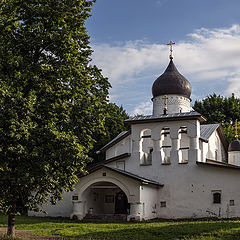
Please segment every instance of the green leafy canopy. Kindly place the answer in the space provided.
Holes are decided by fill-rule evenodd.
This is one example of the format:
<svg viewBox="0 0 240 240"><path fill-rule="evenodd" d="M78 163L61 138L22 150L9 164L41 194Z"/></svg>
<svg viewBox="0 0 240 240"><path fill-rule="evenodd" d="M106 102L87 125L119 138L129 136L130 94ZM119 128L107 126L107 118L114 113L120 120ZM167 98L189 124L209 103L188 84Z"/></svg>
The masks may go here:
<svg viewBox="0 0 240 240"><path fill-rule="evenodd" d="M205 123L220 123L222 124L225 135L228 142L231 142L235 137L234 131L232 126L233 124L236 120L240 121L240 98L235 97L234 93L233 95L229 97L224 97L219 95L213 94L208 96L201 101L195 101L193 108L198 112L202 114L207 118L207 122Z"/></svg>
<svg viewBox="0 0 240 240"><path fill-rule="evenodd" d="M88 0L3 0L0 4L0 122L0 211L9 214L16 214L22 205L30 210L38 210L38 204L45 203L50 194L53 203L60 199L62 192L72 190L74 184L77 180L77 173L81 172L89 159L88 152L92 147L94 142L94 133L104 131L105 110L103 110L107 103L108 91L110 84L97 67L89 65L91 52L89 45L89 38L84 23L90 15L91 7L94 1Z"/></svg>

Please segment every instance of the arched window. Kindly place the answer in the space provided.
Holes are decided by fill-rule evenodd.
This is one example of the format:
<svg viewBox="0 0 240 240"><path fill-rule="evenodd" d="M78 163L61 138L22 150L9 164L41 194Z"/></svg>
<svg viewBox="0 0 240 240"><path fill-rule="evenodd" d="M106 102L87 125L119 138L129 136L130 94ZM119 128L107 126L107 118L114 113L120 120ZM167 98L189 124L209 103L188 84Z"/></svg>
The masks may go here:
<svg viewBox="0 0 240 240"><path fill-rule="evenodd" d="M181 128L180 126L179 132L180 146L179 150L181 151L181 159L179 159L179 163L187 163L188 161L188 152L189 148L190 140L187 134L187 128L186 126L182 126Z"/></svg>
<svg viewBox="0 0 240 240"><path fill-rule="evenodd" d="M151 165L152 163L152 158L153 146L153 142L151 138L151 131L150 129L146 129L142 131L141 136L141 143L140 141L142 152L140 162L141 165Z"/></svg>
<svg viewBox="0 0 240 240"><path fill-rule="evenodd" d="M164 127L163 129L162 127L161 136L161 142L160 146L161 144L162 159L162 163L165 164L169 164L170 162L170 158L171 144L172 146L170 135L170 131L169 127Z"/></svg>
<svg viewBox="0 0 240 240"><path fill-rule="evenodd" d="M217 192L213 193L213 203L216 204L220 204L221 202L221 193L220 192Z"/></svg>

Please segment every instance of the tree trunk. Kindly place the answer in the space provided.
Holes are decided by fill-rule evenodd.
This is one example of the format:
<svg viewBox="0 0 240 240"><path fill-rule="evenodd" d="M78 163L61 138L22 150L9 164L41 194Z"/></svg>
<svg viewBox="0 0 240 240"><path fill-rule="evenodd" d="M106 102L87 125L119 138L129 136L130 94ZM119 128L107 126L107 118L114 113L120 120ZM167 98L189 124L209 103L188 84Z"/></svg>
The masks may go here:
<svg viewBox="0 0 240 240"><path fill-rule="evenodd" d="M15 236L15 215L10 215L12 214L8 215L8 226L7 235L13 237Z"/></svg>

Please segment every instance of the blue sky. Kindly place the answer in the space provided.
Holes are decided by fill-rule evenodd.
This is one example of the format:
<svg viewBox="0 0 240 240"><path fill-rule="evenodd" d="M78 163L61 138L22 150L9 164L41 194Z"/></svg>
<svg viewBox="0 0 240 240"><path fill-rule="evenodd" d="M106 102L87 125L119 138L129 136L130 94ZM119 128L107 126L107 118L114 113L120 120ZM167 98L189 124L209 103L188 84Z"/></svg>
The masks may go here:
<svg viewBox="0 0 240 240"><path fill-rule="evenodd" d="M110 91L110 100L124 107L129 114L133 115L138 113L151 114L152 107L151 98L151 90L152 84L157 77L162 74L168 64L169 48L166 44L171 40L175 41L174 50L174 62L178 69L190 82L192 86L192 100L201 99L214 92L221 95L228 96L233 92L240 98L240 0L128 0L97 0L93 7L92 17L88 19L86 26L91 39L91 45L94 51L92 57L93 63L103 70L104 76L108 77L112 87Z"/></svg>

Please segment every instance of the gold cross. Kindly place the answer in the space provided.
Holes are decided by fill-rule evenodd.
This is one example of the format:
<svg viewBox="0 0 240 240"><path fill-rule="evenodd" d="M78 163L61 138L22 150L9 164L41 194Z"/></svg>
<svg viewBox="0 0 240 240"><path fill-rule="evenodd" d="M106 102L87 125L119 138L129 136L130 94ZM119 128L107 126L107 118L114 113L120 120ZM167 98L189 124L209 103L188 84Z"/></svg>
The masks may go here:
<svg viewBox="0 0 240 240"><path fill-rule="evenodd" d="M162 98L164 101L164 110L167 110L167 101L168 97L166 95Z"/></svg>
<svg viewBox="0 0 240 240"><path fill-rule="evenodd" d="M169 58L172 59L173 59L173 53L172 55L173 50L172 46L176 43L171 40L167 45L170 45L170 53Z"/></svg>
<svg viewBox="0 0 240 240"><path fill-rule="evenodd" d="M240 129L240 126L238 126L238 121L236 120L234 125L233 125L235 132L235 138L238 139L238 129Z"/></svg>

